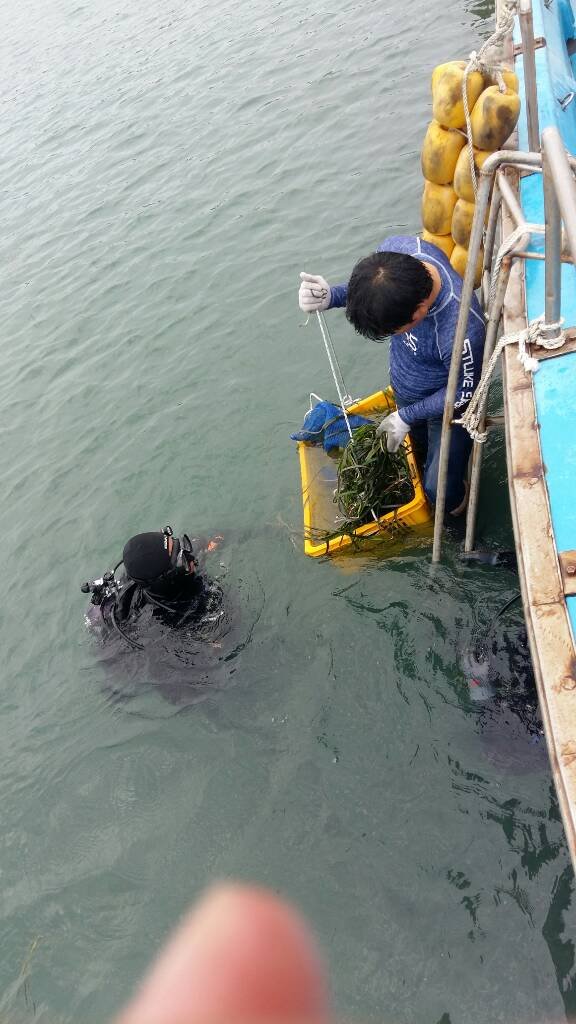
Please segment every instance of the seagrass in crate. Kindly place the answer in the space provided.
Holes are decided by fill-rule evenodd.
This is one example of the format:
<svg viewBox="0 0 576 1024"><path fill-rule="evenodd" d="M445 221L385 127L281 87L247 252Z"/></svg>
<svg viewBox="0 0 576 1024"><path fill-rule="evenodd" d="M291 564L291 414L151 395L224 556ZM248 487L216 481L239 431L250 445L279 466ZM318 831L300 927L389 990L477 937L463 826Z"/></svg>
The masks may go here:
<svg viewBox="0 0 576 1024"><path fill-rule="evenodd" d="M297 444L300 464L304 519L304 550L307 555L316 557L343 551L358 545L364 538L397 538L398 532L430 522L431 512L425 496L417 464L407 439L404 446L413 497L403 505L358 526L342 525L342 516L335 498L338 487L338 458L328 455L321 445L314 445L301 441ZM371 395L347 408L348 415L357 414L368 418L376 416L381 418L396 408L392 390L389 388Z"/></svg>

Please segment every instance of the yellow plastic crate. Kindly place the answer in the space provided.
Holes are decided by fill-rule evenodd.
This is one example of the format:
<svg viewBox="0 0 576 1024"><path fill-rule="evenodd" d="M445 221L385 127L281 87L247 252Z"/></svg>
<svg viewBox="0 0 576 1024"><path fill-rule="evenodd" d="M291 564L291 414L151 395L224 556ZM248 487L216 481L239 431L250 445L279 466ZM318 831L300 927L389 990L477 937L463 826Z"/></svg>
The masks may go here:
<svg viewBox="0 0 576 1024"><path fill-rule="evenodd" d="M398 529L424 525L431 521L431 510L425 496L419 471L408 441L405 446L415 494L412 501L401 507L357 528L351 535L336 533L338 510L333 498L337 483L337 460L327 454L322 446L301 442L297 445L300 465L304 520L304 554L314 557L341 552L354 545L354 538L392 538L397 536ZM369 418L374 414L383 415L396 409L393 392L390 387L383 391L377 392L347 408L348 413L362 415ZM319 539L321 534L335 534L329 540Z"/></svg>

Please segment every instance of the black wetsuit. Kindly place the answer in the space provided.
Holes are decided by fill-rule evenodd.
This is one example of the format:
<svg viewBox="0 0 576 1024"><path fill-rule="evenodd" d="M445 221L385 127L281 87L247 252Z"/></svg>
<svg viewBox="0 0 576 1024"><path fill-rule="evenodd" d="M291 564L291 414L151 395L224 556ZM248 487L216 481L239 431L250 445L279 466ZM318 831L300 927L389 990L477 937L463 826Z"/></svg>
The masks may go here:
<svg viewBox="0 0 576 1024"><path fill-rule="evenodd" d="M172 585L146 587L125 577L121 582L119 593L108 598L100 605L89 607L86 616L87 626L104 641L108 639L116 632L131 648L143 648L146 644L146 635L155 621L172 630L186 630L198 637L214 633L220 619L225 615L223 591L219 584L208 576L198 571L192 575L178 576Z"/></svg>
<svg viewBox="0 0 576 1024"><path fill-rule="evenodd" d="M86 621L90 633L97 641L95 653L106 674L106 686L116 699L136 697L147 684L156 687L168 701L181 705L195 702L216 689L228 685L237 670L237 659L245 647L254 624L241 614L241 591L251 579L249 569L230 585L227 566L222 562L220 553L214 558L214 550L222 545L206 538L192 537L194 556L198 561L195 573L176 575L176 587L145 587L120 574L118 591L99 604L92 604L87 608ZM205 571L205 560L212 561L219 577L227 580L224 584ZM256 608L256 620L262 610ZM251 607L248 619L255 614Z"/></svg>

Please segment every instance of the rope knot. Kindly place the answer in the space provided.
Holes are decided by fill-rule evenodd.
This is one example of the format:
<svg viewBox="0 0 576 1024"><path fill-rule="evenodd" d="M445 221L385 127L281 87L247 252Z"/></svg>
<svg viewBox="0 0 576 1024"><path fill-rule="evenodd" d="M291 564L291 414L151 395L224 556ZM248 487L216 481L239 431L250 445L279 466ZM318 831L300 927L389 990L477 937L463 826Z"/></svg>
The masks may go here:
<svg viewBox="0 0 576 1024"><path fill-rule="evenodd" d="M487 432L479 432L479 425L484 416L485 405L492 376L497 360L505 346L512 344L519 344L517 357L527 373L533 373L539 371L539 361L528 353L528 344L536 344L547 349L555 349L561 347L567 338L562 328L563 320L553 323L546 323L544 314L528 323L526 328L516 333L502 336L496 345L468 407L462 417L454 422L464 427L475 442L484 443L487 437ZM546 336L547 332L559 332L558 336L551 339Z"/></svg>

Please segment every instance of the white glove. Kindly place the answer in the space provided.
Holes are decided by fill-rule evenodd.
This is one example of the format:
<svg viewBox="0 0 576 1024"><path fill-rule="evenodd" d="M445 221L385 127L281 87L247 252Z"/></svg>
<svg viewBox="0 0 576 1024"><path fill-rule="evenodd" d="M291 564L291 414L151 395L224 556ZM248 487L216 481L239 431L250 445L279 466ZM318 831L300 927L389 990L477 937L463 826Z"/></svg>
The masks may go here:
<svg viewBox="0 0 576 1024"><path fill-rule="evenodd" d="M323 311L329 308L331 297L331 290L326 280L321 276L300 272L301 283L299 290L299 305L301 310L305 313L309 314L316 311Z"/></svg>
<svg viewBox="0 0 576 1024"><path fill-rule="evenodd" d="M387 450L390 452L396 452L404 440L410 429L409 425L404 422L399 413L396 410L384 418L378 426L376 430L376 436L379 437L385 432L387 436Z"/></svg>

